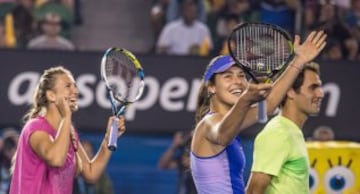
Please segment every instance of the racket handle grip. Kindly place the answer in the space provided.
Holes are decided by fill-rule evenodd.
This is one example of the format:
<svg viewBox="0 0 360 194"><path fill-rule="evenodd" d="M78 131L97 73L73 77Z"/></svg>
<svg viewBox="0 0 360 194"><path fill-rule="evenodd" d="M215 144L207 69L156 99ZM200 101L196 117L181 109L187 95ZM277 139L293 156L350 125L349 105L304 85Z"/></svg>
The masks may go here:
<svg viewBox="0 0 360 194"><path fill-rule="evenodd" d="M259 102L258 105L258 122L264 124L262 123L266 123L268 119L267 115L267 111L266 102L267 101L263 100Z"/></svg>
<svg viewBox="0 0 360 194"><path fill-rule="evenodd" d="M119 122L118 118L115 118L112 122L111 129L110 127L110 132L108 144L108 149L112 151L115 151L117 147L117 142L118 126L118 122Z"/></svg>

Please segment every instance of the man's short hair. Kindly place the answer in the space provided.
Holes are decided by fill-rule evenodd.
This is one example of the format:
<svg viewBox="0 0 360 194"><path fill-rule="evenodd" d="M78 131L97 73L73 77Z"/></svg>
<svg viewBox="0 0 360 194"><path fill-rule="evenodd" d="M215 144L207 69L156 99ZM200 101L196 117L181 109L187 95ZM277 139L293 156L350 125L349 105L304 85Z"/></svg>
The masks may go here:
<svg viewBox="0 0 360 194"><path fill-rule="evenodd" d="M314 62L310 62L305 64L303 69L302 70L296 78L291 88L292 89L296 92L298 92L300 88L303 84L305 75L305 71L307 70L312 71L320 75L320 67L318 63ZM287 99L286 95L279 106L284 106Z"/></svg>

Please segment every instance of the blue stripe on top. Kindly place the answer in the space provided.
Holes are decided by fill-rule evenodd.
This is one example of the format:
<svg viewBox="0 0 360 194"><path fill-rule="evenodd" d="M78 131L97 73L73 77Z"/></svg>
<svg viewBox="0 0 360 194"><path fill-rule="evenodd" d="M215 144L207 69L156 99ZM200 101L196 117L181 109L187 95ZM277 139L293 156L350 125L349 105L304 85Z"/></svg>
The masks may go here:
<svg viewBox="0 0 360 194"><path fill-rule="evenodd" d="M196 187L198 194L245 194L245 186L243 178L243 174L245 166L245 156L240 142L235 138L225 149L218 154L210 157L202 157L196 156L192 151L190 157L190 162L192 174Z"/></svg>

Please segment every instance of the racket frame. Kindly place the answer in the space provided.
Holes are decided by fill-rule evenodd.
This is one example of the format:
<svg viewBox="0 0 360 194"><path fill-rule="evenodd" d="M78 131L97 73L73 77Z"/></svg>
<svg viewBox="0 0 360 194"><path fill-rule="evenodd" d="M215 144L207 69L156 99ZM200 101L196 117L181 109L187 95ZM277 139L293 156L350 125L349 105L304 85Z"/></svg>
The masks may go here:
<svg viewBox="0 0 360 194"><path fill-rule="evenodd" d="M265 28L270 28L275 31L279 33L286 39L289 46L291 50L290 55L283 63L283 64L276 69L275 69L270 72L266 72L265 75L266 74L268 78L267 82L269 82L272 77L280 72L282 72L286 67L292 60L295 54L294 53L293 40L287 31L276 25L267 23L253 22L246 22L238 24L236 27L235 26L227 39L227 44L228 50L230 55L233 59L245 72L254 82L258 84L260 82L259 81L256 77L253 72L257 72L258 71L254 70L243 64L246 63L250 63L244 60L240 61L233 51L232 46L237 44L237 42L233 43L233 35L240 29L250 26L256 26L254 25L262 26ZM258 122L261 123L266 123L268 119L267 112L266 102L267 101L263 100L258 103Z"/></svg>
<svg viewBox="0 0 360 194"><path fill-rule="evenodd" d="M131 104L139 100L143 93L145 85L144 78L144 73L139 61L131 52L123 48L112 47L106 50L101 60L101 68L100 70L101 78L104 82L107 90L108 96L110 102L113 115L116 116L111 125L108 143L108 149L114 152L117 148L117 137L118 129L117 127L119 122L118 117L125 114L126 108ZM127 57L135 66L137 72L137 76L140 80L140 84L139 89L136 95L134 100L130 101L124 101L117 97L112 90L106 75L106 62L108 57L111 52L118 52Z"/></svg>

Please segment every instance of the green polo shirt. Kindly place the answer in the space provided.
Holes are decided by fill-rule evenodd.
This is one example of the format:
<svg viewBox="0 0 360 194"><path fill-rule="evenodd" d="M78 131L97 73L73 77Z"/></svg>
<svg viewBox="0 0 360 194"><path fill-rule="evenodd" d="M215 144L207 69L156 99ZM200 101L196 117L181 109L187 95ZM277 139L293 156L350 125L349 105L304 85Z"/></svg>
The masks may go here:
<svg viewBox="0 0 360 194"><path fill-rule="evenodd" d="M265 192L267 194L309 194L309 164L307 151L305 141L301 129L292 121L282 116L277 116L272 119L258 135L255 139L252 172L261 172L267 174L272 175L271 181Z"/></svg>

